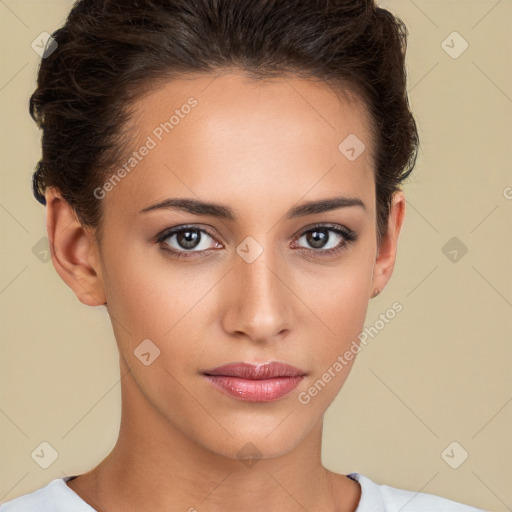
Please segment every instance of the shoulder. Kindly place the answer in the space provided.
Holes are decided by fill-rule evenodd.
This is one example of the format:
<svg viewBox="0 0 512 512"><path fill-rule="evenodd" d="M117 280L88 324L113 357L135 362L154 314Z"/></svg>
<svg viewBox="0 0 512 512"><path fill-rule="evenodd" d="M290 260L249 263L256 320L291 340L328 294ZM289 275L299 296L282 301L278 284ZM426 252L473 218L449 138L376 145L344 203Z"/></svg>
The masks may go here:
<svg viewBox="0 0 512 512"><path fill-rule="evenodd" d="M66 485L65 480L70 477L65 478L58 478L53 480L45 486L27 494L18 497L4 503L0 504L0 512L69 512L71 509L74 512L95 512L95 510L78 496L73 490Z"/></svg>
<svg viewBox="0 0 512 512"><path fill-rule="evenodd" d="M435 510L439 512L487 512L482 509L457 502L435 495L397 488L390 486L373 482L370 478L358 473L349 473L348 477L359 482L361 486L361 496L359 504L355 512L431 512Z"/></svg>

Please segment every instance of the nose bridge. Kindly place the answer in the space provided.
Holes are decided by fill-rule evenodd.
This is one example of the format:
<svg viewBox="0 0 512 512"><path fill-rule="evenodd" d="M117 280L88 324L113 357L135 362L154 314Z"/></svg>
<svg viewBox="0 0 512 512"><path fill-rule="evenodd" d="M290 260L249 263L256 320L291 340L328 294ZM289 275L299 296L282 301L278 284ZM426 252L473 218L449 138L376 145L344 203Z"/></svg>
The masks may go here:
<svg viewBox="0 0 512 512"><path fill-rule="evenodd" d="M235 284L234 304L231 305L231 318L229 330L243 332L254 339L267 340L277 335L284 329L289 328L290 292L282 281L286 281L285 263L279 260L278 252L270 248L264 247L263 251L254 261L249 262L240 257L235 266L233 277Z"/></svg>

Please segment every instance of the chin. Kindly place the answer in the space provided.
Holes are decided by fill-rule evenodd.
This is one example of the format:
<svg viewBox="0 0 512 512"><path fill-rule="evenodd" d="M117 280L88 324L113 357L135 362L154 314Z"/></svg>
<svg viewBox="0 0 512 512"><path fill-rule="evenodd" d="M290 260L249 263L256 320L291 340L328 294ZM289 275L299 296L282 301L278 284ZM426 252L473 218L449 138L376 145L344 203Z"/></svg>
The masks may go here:
<svg viewBox="0 0 512 512"><path fill-rule="evenodd" d="M238 460L250 467L259 459L269 459L284 456L298 446L307 433L296 430L289 425L282 429L277 427L282 419L275 423L274 430L270 429L255 429L254 422L245 429L241 429L239 425L236 431L232 429L229 430L232 435L227 434L220 436L210 437L201 443L208 450L221 456L229 459Z"/></svg>

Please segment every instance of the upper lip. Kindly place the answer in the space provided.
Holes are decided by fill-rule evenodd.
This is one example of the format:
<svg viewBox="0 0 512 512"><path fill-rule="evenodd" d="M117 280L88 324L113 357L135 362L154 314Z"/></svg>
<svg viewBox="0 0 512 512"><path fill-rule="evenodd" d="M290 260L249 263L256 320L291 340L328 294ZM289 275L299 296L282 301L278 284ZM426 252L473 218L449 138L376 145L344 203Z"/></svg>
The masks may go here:
<svg viewBox="0 0 512 512"><path fill-rule="evenodd" d="M285 363L277 362L272 362L260 364L252 363L239 362L224 365L202 372L207 375L215 375L230 376L248 379L257 380L284 377L294 377L307 375L306 373L294 366Z"/></svg>

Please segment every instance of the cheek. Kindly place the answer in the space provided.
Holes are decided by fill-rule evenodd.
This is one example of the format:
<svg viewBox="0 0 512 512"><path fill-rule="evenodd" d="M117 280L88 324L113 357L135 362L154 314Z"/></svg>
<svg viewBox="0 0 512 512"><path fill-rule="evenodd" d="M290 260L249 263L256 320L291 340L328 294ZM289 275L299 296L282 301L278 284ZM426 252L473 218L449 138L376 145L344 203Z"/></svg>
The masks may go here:
<svg viewBox="0 0 512 512"><path fill-rule="evenodd" d="M213 272L209 272L199 266L167 260L165 255L157 254L158 249L154 247L126 250L122 255L113 250L105 259L106 267L105 277L109 312L119 345L120 350L127 356L131 357L135 348L145 339L151 339L161 351L161 362L170 357L167 367L175 360L186 356L179 351L187 351L197 337L205 339L207 333L198 332L202 329L201 321L210 314L212 289L218 278Z"/></svg>
<svg viewBox="0 0 512 512"><path fill-rule="evenodd" d="M363 329L368 305L368 290L371 280L367 276L365 270L348 269L340 272L337 279L331 279L324 282L324 293L314 297L314 310L322 322L315 321L320 330L313 341L313 348L309 347L309 357L311 373L307 383L298 397L298 402L306 407L312 407L319 411L325 411L335 398L344 384L355 362L359 348L359 341L358 337Z"/></svg>
<svg viewBox="0 0 512 512"><path fill-rule="evenodd" d="M104 249L103 274L108 306L108 310L118 341L123 340L123 344L131 344L123 350L131 349L146 338L157 338L165 330L169 329L172 325L175 308L172 300L177 302L171 281L167 282L141 250L137 250L133 243L124 241L115 246L109 246ZM123 251L117 248L123 246Z"/></svg>
<svg viewBox="0 0 512 512"><path fill-rule="evenodd" d="M321 275L317 272L315 276L306 274L302 277L303 285L300 293L304 299L320 317L335 334L342 335L352 325L357 325L363 322L368 303L372 277L372 268L354 254L352 258L343 262L339 266L323 270Z"/></svg>
<svg viewBox="0 0 512 512"><path fill-rule="evenodd" d="M321 374L336 361L337 357L345 353L354 342L359 343L358 336L364 328L364 324L367 312L371 282L371 265L364 264L364 259L347 262L346 266L341 265L336 271L331 270L328 278L317 279L312 293L311 288L312 282L304 283L310 285L308 289L303 288L301 297L307 297L307 303L310 304L320 331L316 341L314 358L316 371ZM351 366L353 362L346 366Z"/></svg>

